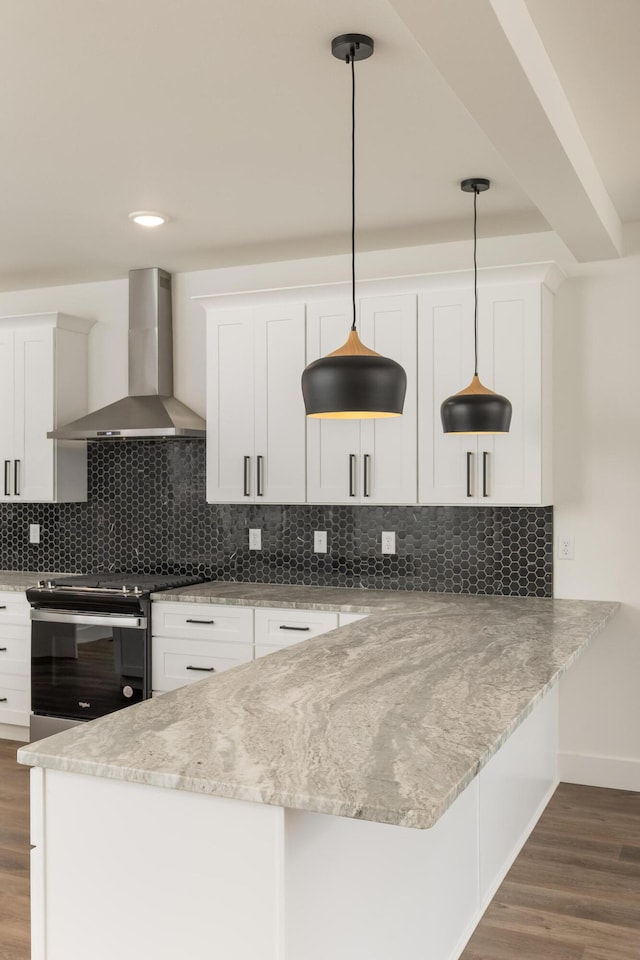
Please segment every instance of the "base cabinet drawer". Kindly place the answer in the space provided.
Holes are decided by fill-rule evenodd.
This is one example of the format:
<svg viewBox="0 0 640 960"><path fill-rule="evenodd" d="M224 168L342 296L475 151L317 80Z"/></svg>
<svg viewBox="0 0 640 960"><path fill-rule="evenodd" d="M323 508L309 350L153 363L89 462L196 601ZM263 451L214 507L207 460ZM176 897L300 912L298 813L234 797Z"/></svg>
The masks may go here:
<svg viewBox="0 0 640 960"><path fill-rule="evenodd" d="M10 673L15 673L16 669L10 669L6 666L11 663L21 662L27 670L30 662L30 629L8 625L4 627L0 626L0 676L7 669ZM16 636L17 632L25 635Z"/></svg>
<svg viewBox="0 0 640 960"><path fill-rule="evenodd" d="M177 638L152 637L152 690L157 691L168 691L205 678L232 668L253 659L253 645L194 640L184 640Z"/></svg>
<svg viewBox="0 0 640 960"><path fill-rule="evenodd" d="M5 624L14 624L26 626L28 628L30 624L30 605L26 600L25 594L21 592L5 591L0 591L0 625Z"/></svg>
<svg viewBox="0 0 640 960"><path fill-rule="evenodd" d="M30 701L30 679L28 675L10 675L0 674L0 723L13 724L24 726L29 725Z"/></svg>
<svg viewBox="0 0 640 960"><path fill-rule="evenodd" d="M194 638L215 639L225 642L238 642L251 643L253 639L253 610L247 607L214 605L213 604L154 601L152 605L152 633L154 637L183 638L187 640Z"/></svg>
<svg viewBox="0 0 640 960"><path fill-rule="evenodd" d="M271 645L278 649L322 634L338 627L338 614L333 612L288 609L264 608L257 608L255 612L255 645Z"/></svg>

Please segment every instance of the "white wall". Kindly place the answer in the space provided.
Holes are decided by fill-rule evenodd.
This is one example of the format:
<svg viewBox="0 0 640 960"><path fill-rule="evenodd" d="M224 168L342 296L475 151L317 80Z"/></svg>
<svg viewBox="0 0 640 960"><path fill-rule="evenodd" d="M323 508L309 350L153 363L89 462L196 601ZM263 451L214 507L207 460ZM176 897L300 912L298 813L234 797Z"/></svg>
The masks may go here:
<svg viewBox="0 0 640 960"><path fill-rule="evenodd" d="M625 605L604 635L587 651L563 681L561 704L561 778L640 791L640 256L606 264L594 264L581 276L566 281L556 296L554 355L554 434L555 532L575 537L575 560L555 560L555 596L619 600Z"/></svg>

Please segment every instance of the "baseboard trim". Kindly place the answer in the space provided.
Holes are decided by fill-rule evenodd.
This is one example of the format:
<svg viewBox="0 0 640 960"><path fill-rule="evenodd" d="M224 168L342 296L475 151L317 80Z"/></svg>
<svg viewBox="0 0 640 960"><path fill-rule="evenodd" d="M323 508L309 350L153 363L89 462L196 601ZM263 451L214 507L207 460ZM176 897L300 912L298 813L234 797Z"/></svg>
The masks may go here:
<svg viewBox="0 0 640 960"><path fill-rule="evenodd" d="M29 726L21 726L10 724L0 723L0 739L8 739L24 743L28 743L30 739L29 732Z"/></svg>
<svg viewBox="0 0 640 960"><path fill-rule="evenodd" d="M558 758L559 766L559 777L561 781L579 784L640 792L640 760L625 758L567 753L560 753Z"/></svg>

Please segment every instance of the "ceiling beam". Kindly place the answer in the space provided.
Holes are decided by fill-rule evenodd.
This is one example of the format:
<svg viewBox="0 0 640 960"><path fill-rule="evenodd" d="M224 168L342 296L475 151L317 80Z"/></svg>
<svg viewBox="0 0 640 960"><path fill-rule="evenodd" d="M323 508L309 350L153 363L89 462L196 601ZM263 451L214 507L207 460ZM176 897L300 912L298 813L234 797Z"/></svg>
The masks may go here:
<svg viewBox="0 0 640 960"><path fill-rule="evenodd" d="M561 84L527 8L525 0L388 0L447 82L512 171L516 180L579 262L619 257L622 249L621 222L596 167ZM469 176L491 176L491 171L469 171Z"/></svg>

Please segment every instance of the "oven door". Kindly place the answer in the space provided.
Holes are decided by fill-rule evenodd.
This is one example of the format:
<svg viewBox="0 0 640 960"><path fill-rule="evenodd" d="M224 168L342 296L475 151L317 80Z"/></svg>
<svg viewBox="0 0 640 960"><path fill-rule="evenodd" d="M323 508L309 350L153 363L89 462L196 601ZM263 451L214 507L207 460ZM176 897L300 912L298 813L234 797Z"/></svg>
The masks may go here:
<svg viewBox="0 0 640 960"><path fill-rule="evenodd" d="M31 671L32 713L41 716L68 718L72 720L89 720L105 715L149 696L149 656L146 618L136 615L100 614L32 608Z"/></svg>

